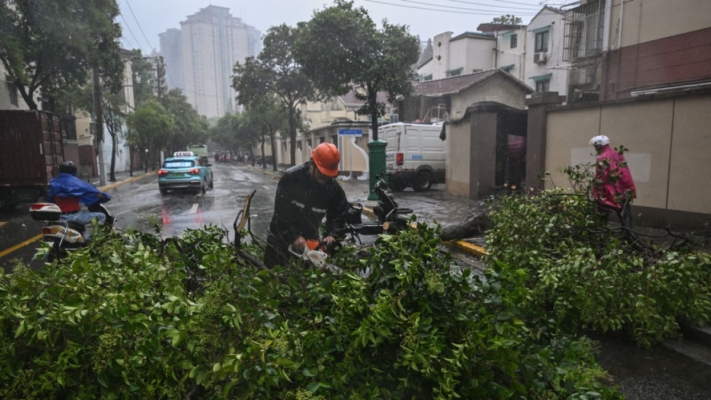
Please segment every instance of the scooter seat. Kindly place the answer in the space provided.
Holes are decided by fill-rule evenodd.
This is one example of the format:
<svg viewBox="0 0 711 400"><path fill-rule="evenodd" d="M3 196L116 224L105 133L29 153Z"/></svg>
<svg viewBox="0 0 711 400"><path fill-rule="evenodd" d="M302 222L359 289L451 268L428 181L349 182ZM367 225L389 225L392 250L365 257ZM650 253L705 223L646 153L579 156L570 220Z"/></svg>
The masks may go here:
<svg viewBox="0 0 711 400"><path fill-rule="evenodd" d="M398 208L395 210L397 214L410 214L414 212L414 210L409 208Z"/></svg>
<svg viewBox="0 0 711 400"><path fill-rule="evenodd" d="M69 228L73 229L79 232L79 233L83 233L85 230L85 225L80 223L72 222L68 222L68 224Z"/></svg>

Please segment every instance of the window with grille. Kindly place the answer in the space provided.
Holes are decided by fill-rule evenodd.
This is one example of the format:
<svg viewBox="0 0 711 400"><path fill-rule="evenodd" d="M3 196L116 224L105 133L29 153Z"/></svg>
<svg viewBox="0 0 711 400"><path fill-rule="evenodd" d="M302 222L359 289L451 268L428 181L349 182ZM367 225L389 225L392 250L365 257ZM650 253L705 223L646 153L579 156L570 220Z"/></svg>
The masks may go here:
<svg viewBox="0 0 711 400"><path fill-rule="evenodd" d="M517 47L517 34L512 34L510 38L510 48L512 49Z"/></svg>
<svg viewBox="0 0 711 400"><path fill-rule="evenodd" d="M605 0L592 0L583 5L567 11L564 18L565 27L564 40L564 52L563 56L564 60L573 62L586 57L594 57L600 55L602 51L604 30L604 18Z"/></svg>

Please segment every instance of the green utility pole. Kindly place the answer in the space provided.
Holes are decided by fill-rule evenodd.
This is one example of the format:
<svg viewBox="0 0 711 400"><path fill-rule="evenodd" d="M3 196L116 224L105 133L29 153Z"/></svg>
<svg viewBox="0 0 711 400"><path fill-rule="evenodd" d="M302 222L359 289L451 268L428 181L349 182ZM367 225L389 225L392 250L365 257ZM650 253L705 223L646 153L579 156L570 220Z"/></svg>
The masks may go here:
<svg viewBox="0 0 711 400"><path fill-rule="evenodd" d="M386 178L385 150L387 145L387 141L377 140L368 142L369 154L369 193L368 200L378 200L378 196L373 191L378 176Z"/></svg>

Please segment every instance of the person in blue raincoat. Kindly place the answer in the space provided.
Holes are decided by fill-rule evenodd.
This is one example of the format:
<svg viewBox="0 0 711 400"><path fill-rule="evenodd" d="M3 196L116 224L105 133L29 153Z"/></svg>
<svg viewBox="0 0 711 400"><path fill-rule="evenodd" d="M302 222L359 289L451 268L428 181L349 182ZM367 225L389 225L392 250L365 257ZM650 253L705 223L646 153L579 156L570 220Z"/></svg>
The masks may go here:
<svg viewBox="0 0 711 400"><path fill-rule="evenodd" d="M49 186L46 197L48 201L57 204L63 213L59 219L68 222L72 222L85 225L89 224L91 220L96 219L101 223L105 223L107 218L105 214L101 212L93 212L81 209L80 203L90 207L97 203L103 203L107 202L111 199L110 195L97 189L92 185L76 177L77 169L75 164L71 161L65 161L59 164L59 174L51 180ZM85 239L88 239L89 233L88 228L85 231Z"/></svg>

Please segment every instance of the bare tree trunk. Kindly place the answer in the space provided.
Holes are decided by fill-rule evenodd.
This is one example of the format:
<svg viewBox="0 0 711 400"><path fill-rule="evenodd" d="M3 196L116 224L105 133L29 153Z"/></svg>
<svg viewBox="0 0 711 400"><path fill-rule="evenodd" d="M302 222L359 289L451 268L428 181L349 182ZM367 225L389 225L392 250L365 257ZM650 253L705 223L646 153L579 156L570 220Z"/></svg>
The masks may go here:
<svg viewBox="0 0 711 400"><path fill-rule="evenodd" d="M266 135L261 135L261 150L262 164L262 168L266 170L266 166L265 147Z"/></svg>
<svg viewBox="0 0 711 400"><path fill-rule="evenodd" d="M112 141L112 151L111 158L110 171L110 175L109 180L112 182L116 182L115 171L116 154L116 150L117 142L115 134L111 131L110 134Z"/></svg>
<svg viewBox="0 0 711 400"><path fill-rule="evenodd" d="M272 152L272 156L274 159L273 167L273 171L277 171L277 160L276 151L277 153L275 138L275 134L274 130L269 132L270 137L270 141Z"/></svg>
<svg viewBox="0 0 711 400"><path fill-rule="evenodd" d="M290 166L295 166L296 137L296 133L295 112L293 106L289 106L289 136L291 140L290 147Z"/></svg>

